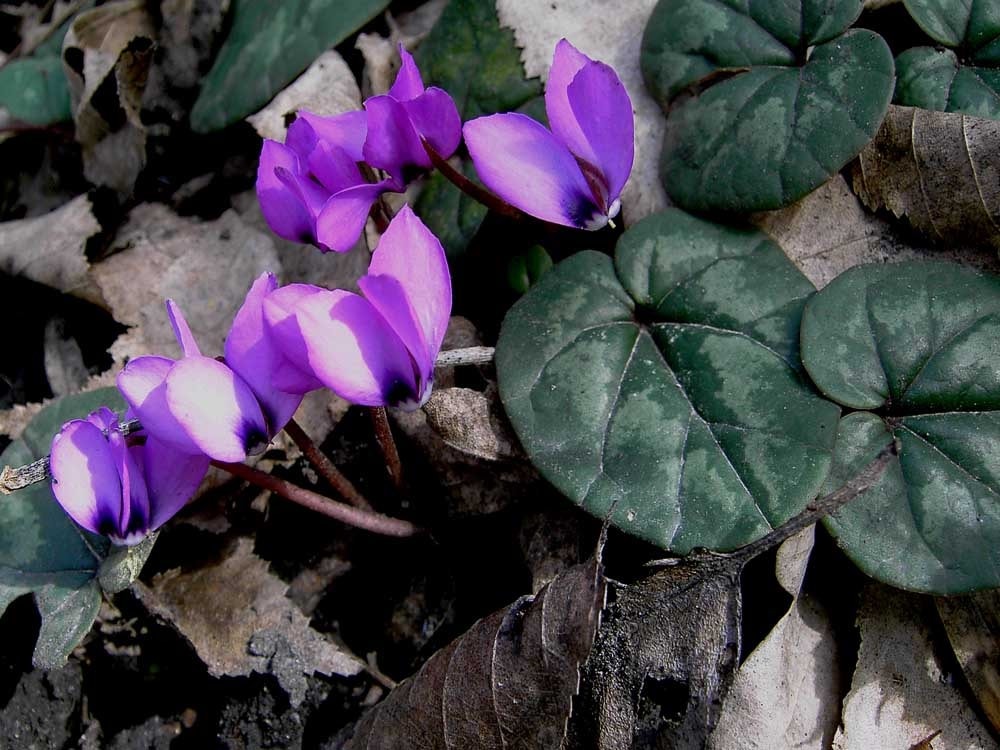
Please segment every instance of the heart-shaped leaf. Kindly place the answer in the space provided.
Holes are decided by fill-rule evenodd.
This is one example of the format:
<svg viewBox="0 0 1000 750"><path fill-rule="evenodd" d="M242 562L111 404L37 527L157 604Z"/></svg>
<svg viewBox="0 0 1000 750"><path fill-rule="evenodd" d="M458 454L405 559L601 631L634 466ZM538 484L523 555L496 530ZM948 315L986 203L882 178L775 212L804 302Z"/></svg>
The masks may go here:
<svg viewBox="0 0 1000 750"><path fill-rule="evenodd" d="M896 58L898 78L893 102L902 105L1000 119L1000 10L992 0L906 0L905 5L913 18L930 37L947 47L959 48L960 54L948 49L918 47L907 50Z"/></svg>
<svg viewBox="0 0 1000 750"><path fill-rule="evenodd" d="M113 550L105 539L81 529L65 514L55 499L47 481L31 485L0 499L0 615L13 598L33 591L41 617L41 625L33 660L36 666L47 668L60 666L91 627L100 605L101 593L98 577L114 588L123 588L135 578L152 544L140 545L127 552ZM0 465L19 466L47 455L52 437L66 420L83 416L102 405L122 410L125 406L116 389L108 388L63 398L40 412L19 437L0 456Z"/></svg>
<svg viewBox="0 0 1000 750"><path fill-rule="evenodd" d="M192 128L198 132L207 132L223 128L260 109L279 91L287 85L325 50L340 43L384 9L389 0L294 0L283 2L270 2L262 0L233 0L232 26L206 78L191 114Z"/></svg>
<svg viewBox="0 0 1000 750"><path fill-rule="evenodd" d="M1000 345L1000 280L951 263L914 263L856 267L840 276L808 302L802 321L802 359L812 379L825 394L844 406L878 411L855 412L840 422L836 463L827 487L835 487L868 461L893 437L899 442L900 454L877 486L826 522L848 555L870 575L898 587L943 594L1000 586Z"/></svg>
<svg viewBox="0 0 1000 750"><path fill-rule="evenodd" d="M595 252L581 252L551 269L506 315L497 347L498 380L505 409L533 463L562 492L600 518L610 514L613 524L668 549L684 553L695 547L730 549L753 540L798 512L818 492L829 468L838 414L836 406L818 397L798 376L796 334L803 304L813 288L777 247L761 232L719 226L673 209L640 222L620 239L614 260Z"/></svg>
<svg viewBox="0 0 1000 750"><path fill-rule="evenodd" d="M779 208L803 197L828 179L854 158L876 133L892 97L894 68L890 51L880 36L865 30L854 30L814 48L800 67L768 64L754 67L714 85L670 111L660 166L664 187L675 202L686 209L746 212Z"/></svg>

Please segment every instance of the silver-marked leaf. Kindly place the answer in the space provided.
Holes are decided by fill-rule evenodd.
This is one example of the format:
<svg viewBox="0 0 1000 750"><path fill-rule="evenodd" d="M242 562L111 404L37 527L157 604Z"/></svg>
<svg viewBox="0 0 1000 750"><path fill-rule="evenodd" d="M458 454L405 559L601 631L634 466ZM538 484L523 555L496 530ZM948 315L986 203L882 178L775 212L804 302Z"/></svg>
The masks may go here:
<svg viewBox="0 0 1000 750"><path fill-rule="evenodd" d="M961 113L985 118L1000 119L1000 66L994 67L963 65L952 50L927 47L917 47L906 50L896 58L897 78L894 100L896 104L946 112Z"/></svg>
<svg viewBox="0 0 1000 750"><path fill-rule="evenodd" d="M685 0L661 0L651 15L643 37L641 52L641 64L646 84L664 107L683 89L719 71L730 71L760 65L795 66L800 50L825 42L845 32L862 11L861 0L795 0L791 2L749 3L732 0Z"/></svg>
<svg viewBox="0 0 1000 750"><path fill-rule="evenodd" d="M661 178L673 202L689 210L743 212L774 209L790 204L824 183L859 153L874 136L889 106L894 84L894 70L891 52L880 36L865 30L853 30L834 40L815 47L801 66L760 65L720 82L670 110L660 166Z"/></svg>
<svg viewBox="0 0 1000 750"><path fill-rule="evenodd" d="M763 233L720 227L673 209L640 222L620 239L615 261L594 252L579 253L550 270L509 312L501 330L496 357L501 396L510 420L536 468L567 496L600 518L611 512L612 524L682 554L695 547L731 549L753 540L794 515L819 491L829 467L839 409L817 396L799 377L794 331L811 286Z"/></svg>
<svg viewBox="0 0 1000 750"><path fill-rule="evenodd" d="M802 360L821 391L845 406L880 410L878 414L858 411L840 421L836 460L827 488L835 487L872 459L892 436L901 451L874 488L825 522L847 554L868 574L897 587L945 595L1000 585L1000 279L947 263L915 263L857 267L841 275L807 304L802 323Z"/></svg>
<svg viewBox="0 0 1000 750"><path fill-rule="evenodd" d="M974 51L976 60L993 59L1000 63L1000 10L994 0L903 0L904 6L920 27L936 41L949 47L955 47L964 44Z"/></svg>

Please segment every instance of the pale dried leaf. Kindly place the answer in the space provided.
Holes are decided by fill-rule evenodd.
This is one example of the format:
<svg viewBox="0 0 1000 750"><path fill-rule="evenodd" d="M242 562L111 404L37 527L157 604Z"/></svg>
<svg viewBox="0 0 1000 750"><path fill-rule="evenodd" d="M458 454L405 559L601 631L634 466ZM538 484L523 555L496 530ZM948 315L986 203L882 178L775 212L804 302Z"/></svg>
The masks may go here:
<svg viewBox="0 0 1000 750"><path fill-rule="evenodd" d="M858 621L862 640L851 689L844 701L842 723L833 742L834 750L870 750L874 748L907 748L924 741L937 730L942 733L932 741L934 750L996 749L997 744L978 718L942 661L941 644L934 642L934 607L929 598L873 584L864 591Z"/></svg>
<svg viewBox="0 0 1000 750"><path fill-rule="evenodd" d="M814 539L814 526L782 543L777 555L776 576L780 585L794 597L791 607L765 639L748 657L740 668L722 708L720 719L708 745L711 750L769 750L773 748L793 748L822 750L828 747L837 727L841 692L837 648L831 623L822 606L807 594L799 595Z"/></svg>
<svg viewBox="0 0 1000 750"><path fill-rule="evenodd" d="M854 188L867 206L873 209L885 207L897 217L905 216L913 226L936 242L946 245L957 241L1000 248L1000 121L955 113L938 112L909 107L891 106L876 137L859 155L854 171Z"/></svg>
<svg viewBox="0 0 1000 750"><path fill-rule="evenodd" d="M516 439L504 416L495 387L483 392L465 388L440 388L435 390L424 408L429 424L449 446L473 456L492 461L519 457Z"/></svg>
<svg viewBox="0 0 1000 750"><path fill-rule="evenodd" d="M324 53L300 76L281 92L262 110L246 118L262 138L284 142L288 126L294 119L295 113L302 109L321 115L334 115L349 111L361 109L361 94L353 73L341 55L333 49Z"/></svg>
<svg viewBox="0 0 1000 750"><path fill-rule="evenodd" d="M822 186L799 201L783 209L751 215L751 221L774 238L789 257L817 288L821 288L845 270L858 264L894 262L923 259L950 260L972 265L983 270L1000 271L1000 265L995 254L978 252L971 248L956 246L941 248L925 245L915 245L902 236L894 225L880 216L867 212L839 173Z"/></svg>
<svg viewBox="0 0 1000 750"><path fill-rule="evenodd" d="M85 253L88 240L102 229L93 214L91 203L86 195L80 195L60 208L44 216L0 223L0 271L13 276L21 276L103 306L106 304L99 290L88 275L90 265Z"/></svg>
<svg viewBox="0 0 1000 750"><path fill-rule="evenodd" d="M164 299L171 298L180 305L204 353L219 353L234 316L254 280L265 271L277 271L279 264L273 243L267 235L246 225L235 212L228 211L215 221L205 222L178 216L162 204L143 204L134 209L114 240L112 255L93 267L92 275L117 321L132 327L111 346L112 357L119 366L132 357L145 354L178 355L179 351L164 308Z"/></svg>
<svg viewBox="0 0 1000 750"><path fill-rule="evenodd" d="M513 28L527 76L546 78L556 43L564 36L586 55L611 65L621 78L631 98L635 115L635 159L632 173L622 195L622 210L625 222L630 225L646 216L664 209L669 203L658 173L659 156L665 130L665 119L658 105L646 91L639 65L639 49L645 26L657 0L623 0L613 5L597 0L561 0L552 3L533 0L497 0L497 9L501 25Z"/></svg>
<svg viewBox="0 0 1000 750"><path fill-rule="evenodd" d="M18 438L27 426L43 408L55 402L58 398L52 398L41 401L24 404L18 404L6 410L0 410L0 433L7 435L13 440ZM85 392L113 386L115 382L114 378L117 372L114 368L107 371L90 377L86 382L77 392Z"/></svg>
<svg viewBox="0 0 1000 750"><path fill-rule="evenodd" d="M145 163L146 130L140 118L141 103L153 57L155 34L144 0L118 0L79 14L72 23L64 41L63 58L70 91L77 141L81 144L85 177L93 183L110 187L124 194L130 193L137 177Z"/></svg>
<svg viewBox="0 0 1000 750"><path fill-rule="evenodd" d="M960 666L984 713L996 730L1000 733L1000 591L992 590L961 597L940 597L936 599L937 608Z"/></svg>
<svg viewBox="0 0 1000 750"><path fill-rule="evenodd" d="M305 675L314 673L349 676L361 671L363 663L339 645L310 627L308 618L286 596L288 586L270 572L267 564L253 553L253 541L241 537L220 561L186 572L176 569L157 575L149 586L137 582L134 589L138 597L152 613L170 623L190 642L213 676L244 676L253 672L273 674L288 693L293 706L299 705L306 695Z"/></svg>
<svg viewBox="0 0 1000 750"><path fill-rule="evenodd" d="M19 31L21 39L17 49L18 57L25 57L29 55L84 4L83 0L54 0L48 12L43 12L46 8L40 8L30 5L21 5L24 15ZM4 7L4 13L11 13L13 7Z"/></svg>
<svg viewBox="0 0 1000 750"><path fill-rule="evenodd" d="M44 333L44 368L51 391L56 397L68 395L79 391L89 378L89 372L84 362L81 348L75 339L66 335L64 321L60 318L51 318L46 325Z"/></svg>

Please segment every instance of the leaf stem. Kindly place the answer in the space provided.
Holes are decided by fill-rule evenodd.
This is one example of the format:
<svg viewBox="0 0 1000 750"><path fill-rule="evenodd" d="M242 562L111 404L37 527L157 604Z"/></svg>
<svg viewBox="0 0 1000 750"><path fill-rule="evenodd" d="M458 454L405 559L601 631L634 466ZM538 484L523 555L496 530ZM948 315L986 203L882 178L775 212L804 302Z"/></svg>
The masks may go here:
<svg viewBox="0 0 1000 750"><path fill-rule="evenodd" d="M387 470L394 486L398 491L403 489L403 470L397 447L392 432L385 407L377 406L368 408L374 429L375 436L384 457Z"/></svg>
<svg viewBox="0 0 1000 750"><path fill-rule="evenodd" d="M286 424L284 430L302 452L306 458L334 490L353 506L368 511L372 511L373 507L346 476L341 473L329 458L325 455L297 422L293 419Z"/></svg>
<svg viewBox="0 0 1000 750"><path fill-rule="evenodd" d="M385 536L400 537L409 537L423 533L422 529L408 521L353 507L271 475L238 463L229 463L212 460L212 465L222 469L242 479L272 492L286 499L346 524Z"/></svg>

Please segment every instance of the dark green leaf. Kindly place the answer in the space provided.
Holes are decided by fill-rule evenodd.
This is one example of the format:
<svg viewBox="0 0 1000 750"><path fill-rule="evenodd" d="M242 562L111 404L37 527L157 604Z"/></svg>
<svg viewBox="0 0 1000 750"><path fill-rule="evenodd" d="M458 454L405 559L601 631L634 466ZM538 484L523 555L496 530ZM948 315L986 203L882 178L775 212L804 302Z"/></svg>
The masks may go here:
<svg viewBox="0 0 1000 750"><path fill-rule="evenodd" d="M973 52L976 62L990 59L1000 63L1000 15L995 0L904 0L904 5L917 24L934 40L948 47L966 46Z"/></svg>
<svg viewBox="0 0 1000 750"><path fill-rule="evenodd" d="M414 210L440 240L450 258L462 254L479 229L488 211L485 206L468 196L453 184L439 171L434 171L428 178L427 182L414 205ZM463 163L463 173L470 179L478 181L471 163Z"/></svg>
<svg viewBox="0 0 1000 750"><path fill-rule="evenodd" d="M266 0L234 0L231 29L203 83L202 89L191 113L192 128L201 133L223 128L258 110L307 67L323 51L338 44L373 18L388 5L388 0L288 0L281 2Z"/></svg>
<svg viewBox="0 0 1000 750"><path fill-rule="evenodd" d="M814 48L810 59L801 67L760 66L721 82L670 111L661 163L661 175L668 193L677 204L692 210L751 211L774 209L794 202L825 182L860 152L874 136L889 106L893 88L893 60L885 41L869 31L857 30Z"/></svg>
<svg viewBox="0 0 1000 750"><path fill-rule="evenodd" d="M68 86L60 55L33 57L11 61L0 69L0 105L14 120L32 125L42 126L71 119L72 114Z"/></svg>
<svg viewBox="0 0 1000 750"><path fill-rule="evenodd" d="M907 50L896 58L896 64L898 77L893 101L900 105L1000 119L1000 67L993 68L962 65L954 52L927 47L920 47Z"/></svg>
<svg viewBox="0 0 1000 750"><path fill-rule="evenodd" d="M664 547L681 553L697 547L729 549L745 544L791 517L816 495L828 471L839 409L815 395L796 373L794 334L805 298L813 288L763 233L725 228L671 210L638 223L620 239L615 262L595 252L581 252L553 268L512 308L503 324L496 354L500 391L508 415L534 465L567 496L601 518L612 512L613 524Z"/></svg>
<svg viewBox="0 0 1000 750"><path fill-rule="evenodd" d="M57 503L47 482L32 485L0 499L0 614L16 596L33 591L42 620L34 657L35 665L48 668L59 666L89 629L96 615L101 596L97 576L120 590L133 581L152 544L142 545L132 552L110 550L107 540L84 531L73 523ZM52 437L66 420L84 416L102 404L123 411L124 404L116 389L108 388L61 399L40 412L24 431L0 456L0 465L20 466L48 454Z"/></svg>
<svg viewBox="0 0 1000 750"><path fill-rule="evenodd" d="M436 24L417 52L417 58L425 83L439 86L452 95L464 120L501 111L512 111L541 93L541 83L536 79L526 79L512 30L500 27L494 0L451 0Z"/></svg>
<svg viewBox="0 0 1000 750"><path fill-rule="evenodd" d="M1000 279L941 262L856 267L841 275L807 304L802 323L802 359L810 375L823 392L845 406L880 410L878 414L858 411L841 421L835 467L827 486L833 489L873 457L892 437L899 441L900 455L877 486L826 522L847 553L866 573L895 586L945 595L1000 585L1000 348Z"/></svg>

